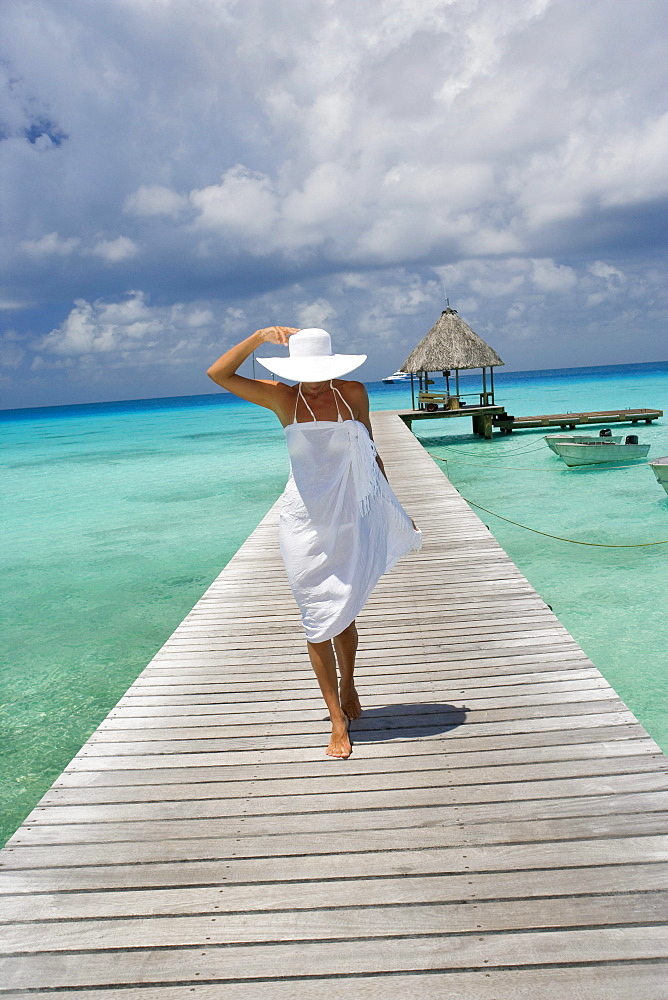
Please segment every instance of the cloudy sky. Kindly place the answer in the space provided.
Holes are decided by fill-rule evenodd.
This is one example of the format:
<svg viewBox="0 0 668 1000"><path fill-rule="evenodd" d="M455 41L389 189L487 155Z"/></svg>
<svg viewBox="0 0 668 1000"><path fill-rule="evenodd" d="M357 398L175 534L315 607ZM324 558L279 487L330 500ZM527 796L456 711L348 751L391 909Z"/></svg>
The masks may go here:
<svg viewBox="0 0 668 1000"><path fill-rule="evenodd" d="M665 266L668 189L667 61L668 5L662 0L262 0L3 0L0 12L1 334L0 407L212 392L203 370L229 345L262 325L326 326L339 350L370 354L360 376L371 381L395 369L449 303L517 370L667 359L668 278Z"/></svg>

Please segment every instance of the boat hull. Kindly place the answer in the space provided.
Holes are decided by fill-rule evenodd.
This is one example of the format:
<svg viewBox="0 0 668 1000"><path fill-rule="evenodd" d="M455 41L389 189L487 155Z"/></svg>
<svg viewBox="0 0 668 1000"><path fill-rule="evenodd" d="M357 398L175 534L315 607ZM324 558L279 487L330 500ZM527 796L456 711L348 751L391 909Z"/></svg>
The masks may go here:
<svg viewBox="0 0 668 1000"><path fill-rule="evenodd" d="M650 449L650 445L611 443L608 439L588 444L555 444L555 451L568 467L586 465L613 464L622 464L645 459Z"/></svg>
<svg viewBox="0 0 668 1000"><path fill-rule="evenodd" d="M572 443L576 444L583 443L599 443L602 439L606 442L621 443L622 439L622 435L606 437L604 440L600 436L592 437L577 435L551 434L545 436L545 440L551 450L558 455L555 445L558 443L568 444Z"/></svg>
<svg viewBox="0 0 668 1000"><path fill-rule="evenodd" d="M650 462L651 467L659 484L663 486L664 490L668 493L668 456Z"/></svg>

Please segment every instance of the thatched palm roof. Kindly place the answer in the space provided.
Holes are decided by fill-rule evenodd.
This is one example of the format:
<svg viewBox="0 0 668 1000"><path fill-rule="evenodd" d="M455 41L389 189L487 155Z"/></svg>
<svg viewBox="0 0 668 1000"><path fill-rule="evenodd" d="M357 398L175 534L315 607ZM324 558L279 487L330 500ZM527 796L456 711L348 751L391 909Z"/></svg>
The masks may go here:
<svg viewBox="0 0 668 1000"><path fill-rule="evenodd" d="M504 365L504 363L492 348L488 345L460 318L456 311L448 306L436 323L403 363L400 370L406 373L433 372L451 369L469 369Z"/></svg>

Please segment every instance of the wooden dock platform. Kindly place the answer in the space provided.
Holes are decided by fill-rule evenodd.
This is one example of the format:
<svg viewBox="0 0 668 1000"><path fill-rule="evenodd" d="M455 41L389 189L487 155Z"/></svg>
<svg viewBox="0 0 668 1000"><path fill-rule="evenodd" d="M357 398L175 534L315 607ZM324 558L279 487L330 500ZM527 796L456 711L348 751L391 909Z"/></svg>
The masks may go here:
<svg viewBox="0 0 668 1000"><path fill-rule="evenodd" d="M493 425L503 432L510 433L516 429L543 427L557 427L573 429L577 426L621 422L636 424L642 422L649 424L663 416L663 411L658 409L637 408L587 412L570 412L558 414L517 417L502 414L493 417Z"/></svg>
<svg viewBox="0 0 668 1000"><path fill-rule="evenodd" d="M649 424L663 416L663 410L649 408L583 412L573 412L516 417L507 413L504 406L468 406L453 410L441 409L435 411L417 410L408 410L394 411L410 429L414 420L449 419L467 417L471 417L473 433L490 440L494 427L504 433L510 434L513 430L546 427L556 427L573 429L577 426L624 422L635 424L642 422Z"/></svg>
<svg viewBox="0 0 668 1000"><path fill-rule="evenodd" d="M449 419L464 417L471 417L473 433L491 440L493 422L507 416L504 406L488 405L485 406L467 406L452 410L442 409L434 411L420 410L395 411L407 426L411 428L413 421L420 420L444 418Z"/></svg>
<svg viewBox="0 0 668 1000"><path fill-rule="evenodd" d="M61 1000L415 1000L564 1000L664 1000L668 997L667 844L668 761L396 414L373 414L377 442L396 492L425 533L425 546L382 579L359 621L361 645L357 678L366 714L353 725L354 753L346 762L324 757L328 726L278 553L274 507L17 832L0 857L0 997L57 997Z"/></svg>

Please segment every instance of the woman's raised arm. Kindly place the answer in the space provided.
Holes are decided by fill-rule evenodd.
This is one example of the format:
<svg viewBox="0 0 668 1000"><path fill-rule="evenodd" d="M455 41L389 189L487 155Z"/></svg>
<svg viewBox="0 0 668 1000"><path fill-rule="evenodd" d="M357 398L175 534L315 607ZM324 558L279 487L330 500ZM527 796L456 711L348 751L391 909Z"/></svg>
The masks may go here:
<svg viewBox="0 0 668 1000"><path fill-rule="evenodd" d="M278 344L283 346L287 345L289 336L298 332L297 328L273 326L259 330L243 341L231 348L209 367L206 374L217 384L247 401L278 411L286 386L282 383L274 381L249 379L237 374L237 369L252 353L257 347L266 342Z"/></svg>

